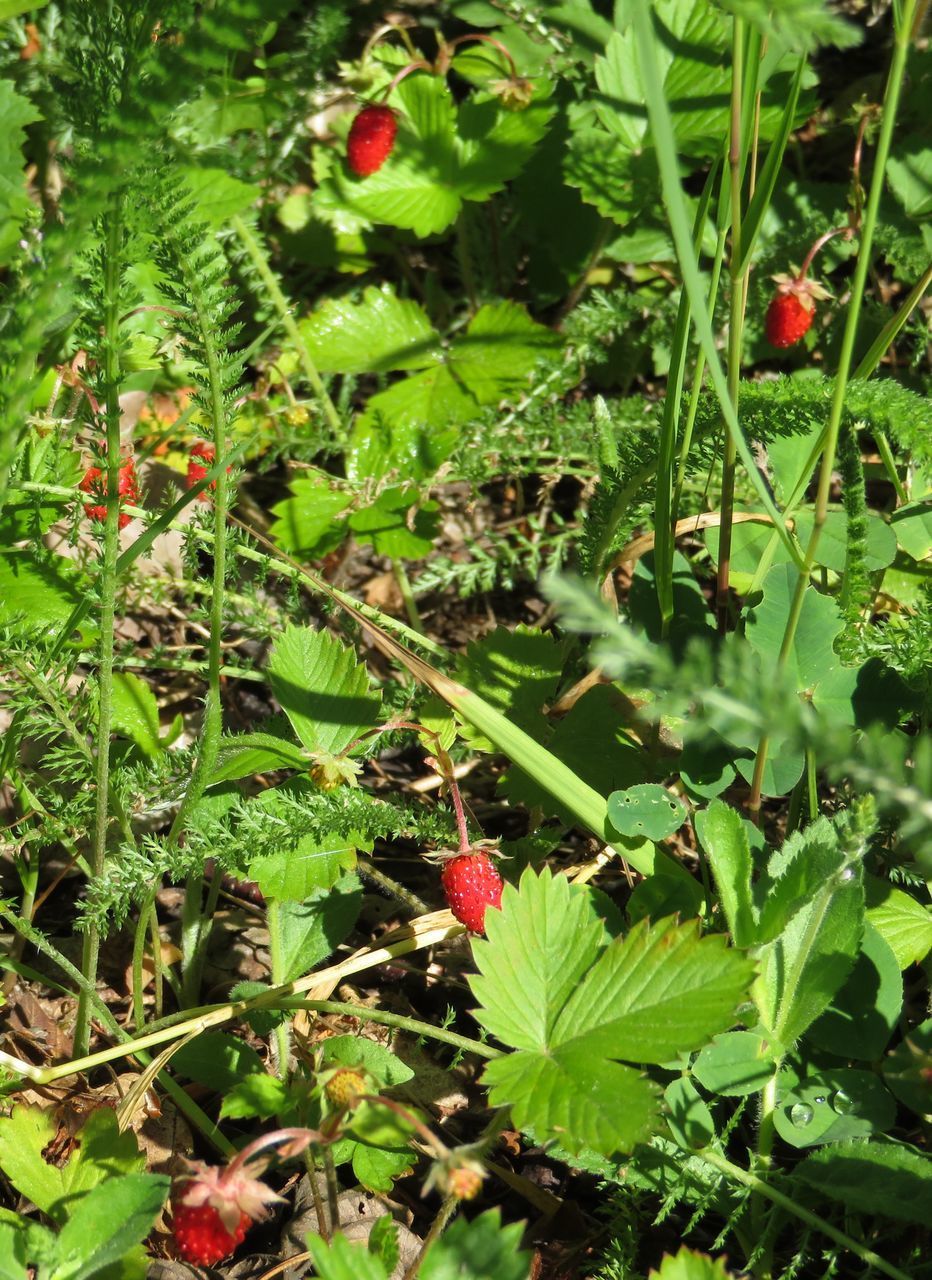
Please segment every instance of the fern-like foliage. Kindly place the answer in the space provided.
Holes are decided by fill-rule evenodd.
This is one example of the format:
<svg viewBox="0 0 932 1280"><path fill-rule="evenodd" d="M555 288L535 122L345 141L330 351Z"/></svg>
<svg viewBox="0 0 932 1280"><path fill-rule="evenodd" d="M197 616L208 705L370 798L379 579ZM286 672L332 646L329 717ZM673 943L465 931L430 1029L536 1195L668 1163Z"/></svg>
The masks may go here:
<svg viewBox="0 0 932 1280"><path fill-rule="evenodd" d="M809 377L798 379L782 376L769 382L742 382L740 396L740 416L742 427L749 438L766 443L773 438L797 435L827 422L834 390L834 379L827 377ZM932 412L928 400L891 379L871 379L850 382L846 390L844 420L873 432L882 432L894 440L915 464L928 465L932 460ZM705 391L700 398L696 431L706 433L720 421L719 404L713 393Z"/></svg>
<svg viewBox="0 0 932 1280"><path fill-rule="evenodd" d="M284 788L274 791L274 803L268 803L269 792L253 797L243 797L218 818L205 807L194 811L184 847L157 837L148 837L140 844L123 843L109 860L103 876L91 884L82 917L102 930L121 925L133 906L143 901L150 886L165 876L176 883L201 870L208 858L221 870L244 876L254 858L297 847L302 839L343 841L365 845L377 838L411 838L448 845L456 839L452 815L446 810L417 806L393 795L375 797L363 789L340 788L335 791Z"/></svg>

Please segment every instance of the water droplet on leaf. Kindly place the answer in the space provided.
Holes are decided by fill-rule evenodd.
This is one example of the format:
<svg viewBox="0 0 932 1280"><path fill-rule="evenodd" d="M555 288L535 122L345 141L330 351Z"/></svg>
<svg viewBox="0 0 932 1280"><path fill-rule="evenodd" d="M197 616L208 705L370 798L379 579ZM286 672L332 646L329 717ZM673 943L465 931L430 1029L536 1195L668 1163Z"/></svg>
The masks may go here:
<svg viewBox="0 0 932 1280"><path fill-rule="evenodd" d="M813 1111L812 1107L804 1103L796 1103L791 1107L789 1115L792 1123L798 1127L805 1127L812 1121L813 1115Z"/></svg>

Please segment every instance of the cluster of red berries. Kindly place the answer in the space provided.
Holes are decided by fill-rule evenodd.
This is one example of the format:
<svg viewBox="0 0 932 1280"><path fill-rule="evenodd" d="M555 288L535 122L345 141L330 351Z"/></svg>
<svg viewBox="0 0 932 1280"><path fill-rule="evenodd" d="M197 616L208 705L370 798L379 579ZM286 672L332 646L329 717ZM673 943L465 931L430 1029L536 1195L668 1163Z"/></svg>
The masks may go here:
<svg viewBox="0 0 932 1280"><path fill-rule="evenodd" d="M102 523L106 520L107 472L96 465L88 468L79 484L80 490L97 501L84 504L85 515L91 520ZM130 505L139 505L140 494L134 460L131 456L119 469L118 492L121 498L125 498ZM129 524L132 518L129 514L121 510L119 516L119 526L122 530Z"/></svg>

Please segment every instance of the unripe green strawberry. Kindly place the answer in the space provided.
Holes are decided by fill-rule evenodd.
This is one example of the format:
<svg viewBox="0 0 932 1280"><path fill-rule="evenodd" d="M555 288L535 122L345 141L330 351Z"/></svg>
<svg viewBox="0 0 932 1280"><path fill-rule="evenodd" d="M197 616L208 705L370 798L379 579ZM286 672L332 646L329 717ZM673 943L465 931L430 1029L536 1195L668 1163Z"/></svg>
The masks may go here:
<svg viewBox="0 0 932 1280"><path fill-rule="evenodd" d="M356 1068L347 1067L337 1069L324 1084L324 1093L329 1103L334 1107L351 1109L368 1091L368 1085L362 1072Z"/></svg>

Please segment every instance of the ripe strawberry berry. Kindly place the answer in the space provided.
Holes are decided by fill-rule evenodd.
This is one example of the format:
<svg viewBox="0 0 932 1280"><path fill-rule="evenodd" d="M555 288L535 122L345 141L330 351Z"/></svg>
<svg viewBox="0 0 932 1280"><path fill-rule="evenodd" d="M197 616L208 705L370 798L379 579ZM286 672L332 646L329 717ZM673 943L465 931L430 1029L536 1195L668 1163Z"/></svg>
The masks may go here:
<svg viewBox="0 0 932 1280"><path fill-rule="evenodd" d="M180 1257L184 1260L199 1265L210 1265L228 1256L243 1240L252 1221L248 1214L241 1212L233 1231L228 1231L217 1208L208 1203L197 1205L174 1204L172 1211L172 1228Z"/></svg>
<svg viewBox="0 0 932 1280"><path fill-rule="evenodd" d="M769 305L765 321L766 336L769 343L776 348L786 348L795 344L802 338L811 326L815 310L807 307L801 299L794 294L777 292Z"/></svg>
<svg viewBox="0 0 932 1280"><path fill-rule="evenodd" d="M107 510L105 503L107 491L107 473L98 467L89 467L79 484L81 490L97 499L96 503L84 504L84 510L88 518L101 523L105 521ZM130 504L137 505L140 497L137 478L133 459L129 458L119 469L118 492L121 497L125 497ZM122 530L131 522L132 516L121 511L119 515L119 526Z"/></svg>
<svg viewBox="0 0 932 1280"><path fill-rule="evenodd" d="M210 1166L199 1162L190 1164L191 1172L175 1182L172 1194L172 1229L181 1259L201 1265L209 1265L226 1257L240 1244L254 1221L265 1216L267 1206L282 1199L242 1165L242 1154L227 1167Z"/></svg>
<svg viewBox="0 0 932 1280"><path fill-rule="evenodd" d="M773 277L778 288L767 310L765 321L765 330L768 343L777 348L786 348L798 342L810 328L814 318L816 302L830 298L830 293L815 281L785 274L779 274Z"/></svg>
<svg viewBox="0 0 932 1280"><path fill-rule="evenodd" d="M380 169L392 152L397 131L397 121L393 109L383 105L368 105L358 112L352 123L347 142L347 158L350 169L359 177L366 177Z"/></svg>
<svg viewBox="0 0 932 1280"><path fill-rule="evenodd" d="M454 857L445 862L441 874L441 881L447 903L455 918L471 932L477 934L484 934L484 923L487 906L500 908L503 884L502 879L490 857L485 852L468 852Z"/></svg>

